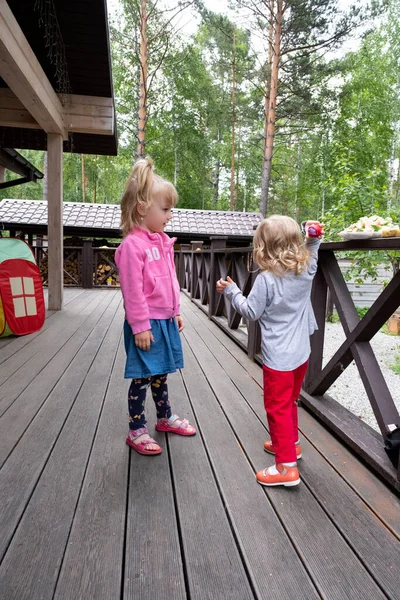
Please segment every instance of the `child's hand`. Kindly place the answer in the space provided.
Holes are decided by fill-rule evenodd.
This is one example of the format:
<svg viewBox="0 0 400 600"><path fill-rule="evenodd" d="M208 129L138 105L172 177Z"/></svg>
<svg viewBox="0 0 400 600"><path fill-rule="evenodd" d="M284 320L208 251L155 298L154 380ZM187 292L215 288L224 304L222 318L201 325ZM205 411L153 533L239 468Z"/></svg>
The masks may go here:
<svg viewBox="0 0 400 600"><path fill-rule="evenodd" d="M176 322L178 326L178 331L181 332L184 328L184 321L181 315L176 315Z"/></svg>
<svg viewBox="0 0 400 600"><path fill-rule="evenodd" d="M150 345L153 341L154 343L154 338L151 332L151 330L146 330L148 331L141 332L134 335L135 343L135 345L141 349L142 350L147 351L150 349Z"/></svg>
<svg viewBox="0 0 400 600"><path fill-rule="evenodd" d="M316 237L320 238L325 234L324 229L325 225L318 221L310 220L305 223L306 237L307 238Z"/></svg>
<svg viewBox="0 0 400 600"><path fill-rule="evenodd" d="M216 284L216 289L218 293L222 293L226 287L227 287L230 285L235 283L228 275L227 280L219 279Z"/></svg>

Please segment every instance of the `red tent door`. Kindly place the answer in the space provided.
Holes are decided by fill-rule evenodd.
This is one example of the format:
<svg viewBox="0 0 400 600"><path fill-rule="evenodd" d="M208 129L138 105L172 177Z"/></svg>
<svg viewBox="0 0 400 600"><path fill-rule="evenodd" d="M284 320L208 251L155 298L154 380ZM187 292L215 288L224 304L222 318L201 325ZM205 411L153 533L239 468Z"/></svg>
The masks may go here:
<svg viewBox="0 0 400 600"><path fill-rule="evenodd" d="M10 259L0 263L0 288L5 316L6 321L13 334L18 335L23 335L37 331L42 327L45 319L45 309L41 277L37 266L33 263L29 261L21 259Z"/></svg>

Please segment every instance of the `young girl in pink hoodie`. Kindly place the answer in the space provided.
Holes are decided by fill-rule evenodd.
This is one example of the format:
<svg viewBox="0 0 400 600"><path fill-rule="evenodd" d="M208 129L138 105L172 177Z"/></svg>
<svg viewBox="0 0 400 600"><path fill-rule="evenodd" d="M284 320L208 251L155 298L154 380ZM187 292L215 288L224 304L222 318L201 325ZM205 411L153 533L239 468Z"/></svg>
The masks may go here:
<svg viewBox="0 0 400 600"><path fill-rule="evenodd" d="M126 356L125 378L132 379L128 394L129 420L129 432L126 443L140 454L155 455L162 453L162 448L148 434L144 409L147 389L150 385L157 412L156 430L186 436L193 436L196 432L195 428L172 413L168 395L167 375L183 367L182 347L179 333L183 330L184 324L180 312L180 289L175 270L173 246L177 238L171 239L164 233L164 229L172 217L171 208L177 204L177 192L173 185L153 172L153 161L149 158L138 160L134 166L121 201L121 220L124 239L116 252L116 262L118 267L125 311L124 336Z"/></svg>

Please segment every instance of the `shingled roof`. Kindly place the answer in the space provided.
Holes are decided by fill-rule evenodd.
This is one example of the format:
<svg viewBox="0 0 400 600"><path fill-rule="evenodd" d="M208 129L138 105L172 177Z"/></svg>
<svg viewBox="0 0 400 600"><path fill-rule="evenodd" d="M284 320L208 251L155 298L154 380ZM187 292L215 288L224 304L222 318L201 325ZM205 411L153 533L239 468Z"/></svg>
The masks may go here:
<svg viewBox="0 0 400 600"><path fill-rule="evenodd" d="M178 236L182 240L204 239L217 235L225 235L232 239L248 240L253 237L254 231L253 226L258 224L262 217L260 213L197 210L174 208L173 213L173 218L166 229L167 233ZM117 237L121 236L120 227L120 206L113 204L97 204L64 202L64 235L81 235L93 237ZM2 228L22 230L27 233L47 233L48 205L45 201L6 199L0 202L0 224Z"/></svg>

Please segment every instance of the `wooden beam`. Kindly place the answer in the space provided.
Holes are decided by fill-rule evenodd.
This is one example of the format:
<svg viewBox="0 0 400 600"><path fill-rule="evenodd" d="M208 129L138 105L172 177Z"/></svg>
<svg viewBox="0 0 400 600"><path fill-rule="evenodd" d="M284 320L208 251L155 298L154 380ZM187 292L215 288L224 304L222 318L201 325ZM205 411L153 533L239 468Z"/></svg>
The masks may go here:
<svg viewBox="0 0 400 600"><path fill-rule="evenodd" d="M104 135L114 135L114 107L112 98L75 95L57 94L61 107L61 112L64 128L67 132L86 133ZM43 129L38 122L9 88L0 89L0 122L1 126L37 129Z"/></svg>
<svg viewBox="0 0 400 600"><path fill-rule="evenodd" d="M48 134L47 148L48 164L47 171L48 193L48 310L61 310L63 303L63 140L61 135L57 134Z"/></svg>
<svg viewBox="0 0 400 600"><path fill-rule="evenodd" d="M61 103L30 46L6 1L0 0L0 75L44 131L48 133L56 133L67 139L68 135L65 129L63 119L63 111Z"/></svg>

